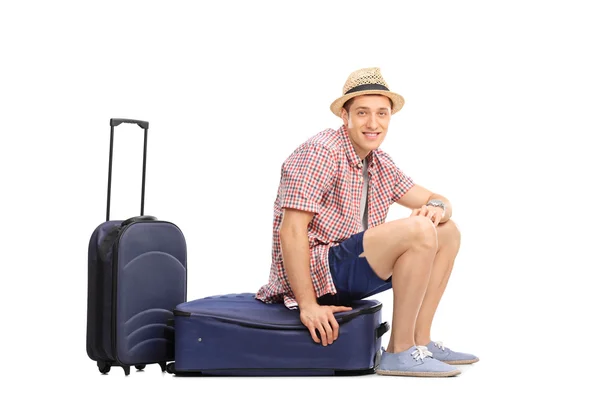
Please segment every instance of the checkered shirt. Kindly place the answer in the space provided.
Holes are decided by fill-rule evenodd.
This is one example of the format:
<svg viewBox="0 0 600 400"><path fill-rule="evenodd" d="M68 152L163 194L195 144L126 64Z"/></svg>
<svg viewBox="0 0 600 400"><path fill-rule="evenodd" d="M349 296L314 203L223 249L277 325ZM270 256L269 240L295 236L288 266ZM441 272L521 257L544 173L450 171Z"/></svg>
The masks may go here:
<svg viewBox="0 0 600 400"><path fill-rule="evenodd" d="M261 287L256 294L256 298L267 303L283 302L287 308L298 307L283 265L279 233L284 207L308 211L316 214L308 227L310 255L310 274L317 297L336 292L329 267L328 256L329 249L363 230L360 209L363 182L361 161L349 140L347 129L343 126L336 130L328 129L317 134L298 147L283 163L278 191L274 206L272 261L268 283ZM406 193L414 184L411 178L403 173L394 163L390 156L377 148L366 157L369 163L368 228L384 223L390 206Z"/></svg>

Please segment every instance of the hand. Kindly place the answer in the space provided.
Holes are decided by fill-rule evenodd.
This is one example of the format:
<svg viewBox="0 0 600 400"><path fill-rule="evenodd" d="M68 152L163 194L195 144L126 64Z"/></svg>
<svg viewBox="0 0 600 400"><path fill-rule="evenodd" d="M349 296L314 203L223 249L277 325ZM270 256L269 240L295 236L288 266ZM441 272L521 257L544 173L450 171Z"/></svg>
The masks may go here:
<svg viewBox="0 0 600 400"><path fill-rule="evenodd" d="M333 314L337 312L349 311L353 308L342 306L322 306L318 304L314 304L300 310L300 318L302 323L308 328L313 339L317 343L322 343L323 346L327 346L328 344L332 344L334 340L337 340L339 332L339 326ZM319 332L321 340L320 340L315 331Z"/></svg>
<svg viewBox="0 0 600 400"><path fill-rule="evenodd" d="M428 218L433 222L434 226L437 226L440 222L443 216L443 210L439 207L429 206L423 205L421 208L413 210L410 216L422 216Z"/></svg>

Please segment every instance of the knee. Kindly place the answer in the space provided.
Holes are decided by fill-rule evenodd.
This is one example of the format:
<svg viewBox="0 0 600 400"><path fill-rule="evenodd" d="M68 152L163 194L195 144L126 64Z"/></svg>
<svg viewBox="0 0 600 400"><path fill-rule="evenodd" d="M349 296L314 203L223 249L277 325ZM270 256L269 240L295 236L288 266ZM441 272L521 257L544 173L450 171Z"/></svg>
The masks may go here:
<svg viewBox="0 0 600 400"><path fill-rule="evenodd" d="M433 250L437 250L438 242L437 231L433 223L430 219L424 217L419 216L410 218L411 222L411 229L412 233L413 243L420 248L428 249Z"/></svg>
<svg viewBox="0 0 600 400"><path fill-rule="evenodd" d="M450 245L456 247L460 247L461 238L461 234L456 222L449 220L443 224L438 225L438 238L440 246L444 245Z"/></svg>

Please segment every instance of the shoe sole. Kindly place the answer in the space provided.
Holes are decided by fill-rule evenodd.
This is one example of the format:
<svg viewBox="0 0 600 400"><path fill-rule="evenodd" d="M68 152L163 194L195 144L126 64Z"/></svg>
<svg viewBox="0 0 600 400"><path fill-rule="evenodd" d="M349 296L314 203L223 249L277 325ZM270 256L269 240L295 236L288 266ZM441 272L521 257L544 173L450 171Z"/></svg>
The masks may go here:
<svg viewBox="0 0 600 400"><path fill-rule="evenodd" d="M427 372L405 371L376 370L376 373L380 375L393 376L421 377L450 377L458 375L462 372L457 370L446 372Z"/></svg>
<svg viewBox="0 0 600 400"><path fill-rule="evenodd" d="M477 362L480 360L477 358L470 360L465 360L447 361L442 361L445 363L451 365L461 365L472 364Z"/></svg>

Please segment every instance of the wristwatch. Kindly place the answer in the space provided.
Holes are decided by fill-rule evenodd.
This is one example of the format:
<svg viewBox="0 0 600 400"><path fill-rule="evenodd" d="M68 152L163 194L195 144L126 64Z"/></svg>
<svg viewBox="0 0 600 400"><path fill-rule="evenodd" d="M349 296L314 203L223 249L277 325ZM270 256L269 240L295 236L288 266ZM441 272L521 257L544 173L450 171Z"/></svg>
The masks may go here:
<svg viewBox="0 0 600 400"><path fill-rule="evenodd" d="M442 208L443 211L442 216L446 215L445 214L446 208L445 202L444 204L441 200L436 199L432 199L425 205L429 206L438 207Z"/></svg>

